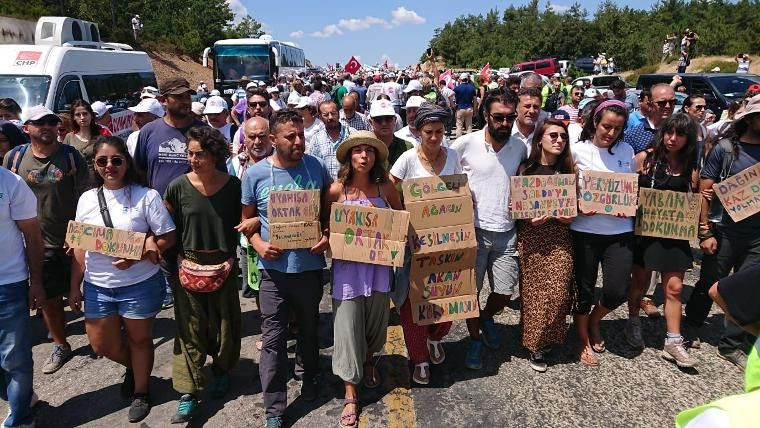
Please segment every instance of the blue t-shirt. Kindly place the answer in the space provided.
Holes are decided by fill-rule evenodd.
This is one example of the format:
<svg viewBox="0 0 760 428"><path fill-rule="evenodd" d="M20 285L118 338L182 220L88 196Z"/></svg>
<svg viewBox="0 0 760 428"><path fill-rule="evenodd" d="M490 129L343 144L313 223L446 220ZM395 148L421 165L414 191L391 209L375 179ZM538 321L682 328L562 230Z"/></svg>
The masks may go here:
<svg viewBox="0 0 760 428"><path fill-rule="evenodd" d="M633 147L635 153L639 153L647 148L656 134L657 130L650 127L649 122L645 119L639 124L630 129L626 129L623 141Z"/></svg>
<svg viewBox="0 0 760 428"><path fill-rule="evenodd" d="M268 203L270 191L277 190L316 189L324 191L332 183L332 179L327 169L318 158L305 154L301 161L296 167L285 169L274 166L268 158L257 163L247 169L243 175L242 192L242 204L256 206L258 215L261 221L260 233L263 240L269 241ZM272 269L287 273L298 273L313 270L319 270L326 266L323 254L314 255L307 249L295 249L293 250L284 250L282 256L276 260L270 261L259 258L259 267L265 269ZM272 186L271 176L274 180L274 186Z"/></svg>
<svg viewBox="0 0 760 428"><path fill-rule="evenodd" d="M471 83L467 82L462 84L457 85L453 90L455 94L455 98L457 106L457 109L464 109L473 108L473 102L475 95L476 91L474 87Z"/></svg>
<svg viewBox="0 0 760 428"><path fill-rule="evenodd" d="M167 124L163 119L159 118L147 124L140 130L134 156L137 167L147 172L148 185L159 192L163 196L167 187L175 178L190 171L190 167L187 161L186 144L186 132L194 126L209 126L202 122L196 121L184 128L176 128Z"/></svg>
<svg viewBox="0 0 760 428"><path fill-rule="evenodd" d="M737 223L734 222L726 212L723 216L722 222L718 226L719 231L732 238L737 238L751 240L757 239L760 235L760 213L755 214ZM739 143L738 156L735 156L728 175L730 177L760 162L760 145L753 144ZM708 156L700 173L701 177L719 182L725 154L724 150L720 144L716 144ZM714 203L720 203L718 198L714 196Z"/></svg>

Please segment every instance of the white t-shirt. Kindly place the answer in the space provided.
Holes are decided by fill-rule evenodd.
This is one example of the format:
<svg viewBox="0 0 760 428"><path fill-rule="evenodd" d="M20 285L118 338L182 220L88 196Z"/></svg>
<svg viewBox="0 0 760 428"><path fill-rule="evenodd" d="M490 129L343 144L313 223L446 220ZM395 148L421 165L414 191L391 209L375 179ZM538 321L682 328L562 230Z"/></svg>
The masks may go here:
<svg viewBox="0 0 760 428"><path fill-rule="evenodd" d="M129 153L134 159L136 147L139 134L139 130L138 130L129 134L126 141L126 145Z"/></svg>
<svg viewBox="0 0 760 428"><path fill-rule="evenodd" d="M583 129L583 126L579 123L569 123L568 128L569 143L574 144L578 142Z"/></svg>
<svg viewBox="0 0 760 428"><path fill-rule="evenodd" d="M229 123L228 123L223 126L219 128L214 128L217 130L224 136L226 140L230 143L232 142L233 135L231 135L231 131L233 124Z"/></svg>
<svg viewBox="0 0 760 428"><path fill-rule="evenodd" d="M517 175L520 163L527 158L527 150L524 143L510 138L506 145L497 152L485 141L485 130L479 130L456 139L451 147L458 152L463 172L467 174L469 184L473 197L475 214L474 223L476 228L497 232L505 232L511 230L514 226L514 222L509 213L508 206L510 194L510 177Z"/></svg>
<svg viewBox="0 0 760 428"><path fill-rule="evenodd" d="M175 226L158 192L142 186L131 185L117 190L104 189L104 196L114 228L145 233L151 231L157 236L175 230ZM153 264L148 260L138 261L127 270L120 270L112 265L116 258L93 252L86 252L84 280L102 288L116 288L132 285L148 279L159 271L159 266ZM97 187L82 193L77 206L76 221L95 225L104 226L97 197Z"/></svg>
<svg viewBox="0 0 760 428"><path fill-rule="evenodd" d="M321 130L325 129L324 124L319 118L315 118L315 119L311 126L307 127L304 127L304 132L306 141L305 144L307 153L309 152L314 143L315 137Z"/></svg>
<svg viewBox="0 0 760 428"><path fill-rule="evenodd" d="M571 152L579 173L578 186L581 187L581 178L584 171L596 171L622 173L636 173L636 164L634 158L634 150L630 145L620 141L612 148L613 154L610 154L607 148L600 148L594 145L591 140L585 140L571 145ZM602 235L614 235L633 231L633 217L622 218L598 213L592 216L586 216L579 212L570 225L571 230Z"/></svg>
<svg viewBox="0 0 760 428"><path fill-rule="evenodd" d="M393 81L383 83L383 94L387 95L390 99L391 103L396 106L401 106L401 86L397 83Z"/></svg>
<svg viewBox="0 0 760 428"><path fill-rule="evenodd" d="M3 242L0 246L0 285L10 284L25 280L29 277L23 235L15 221L26 220L37 217L37 200L34 194L22 178L6 169L0 167L0 236Z"/></svg>
<svg viewBox="0 0 760 428"><path fill-rule="evenodd" d="M738 60L737 68L736 73L748 73L749 71L750 61L742 58L742 59Z"/></svg>
<svg viewBox="0 0 760 428"><path fill-rule="evenodd" d="M406 151L399 157L391 168L390 174L402 180L425 177L431 177L432 175L422 164L419 159L418 154L416 149L412 149ZM442 170L438 175L442 176L462 173L462 171L457 152L447 147L443 147L446 151L447 157L446 162Z"/></svg>

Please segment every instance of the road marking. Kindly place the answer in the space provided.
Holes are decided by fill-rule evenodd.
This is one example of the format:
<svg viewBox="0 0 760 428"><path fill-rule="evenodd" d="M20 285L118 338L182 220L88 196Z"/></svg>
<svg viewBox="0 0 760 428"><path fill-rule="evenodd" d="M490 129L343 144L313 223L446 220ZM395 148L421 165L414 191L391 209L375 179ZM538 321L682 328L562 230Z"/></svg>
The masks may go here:
<svg viewBox="0 0 760 428"><path fill-rule="evenodd" d="M384 399L388 413L388 428L416 428L416 415L414 407L414 403L410 388L410 376L407 363L400 365L387 365L387 374L384 382L385 389L389 391L385 396ZM396 355L408 358L402 330L402 326L389 326L387 330L387 339L384 350L386 356Z"/></svg>

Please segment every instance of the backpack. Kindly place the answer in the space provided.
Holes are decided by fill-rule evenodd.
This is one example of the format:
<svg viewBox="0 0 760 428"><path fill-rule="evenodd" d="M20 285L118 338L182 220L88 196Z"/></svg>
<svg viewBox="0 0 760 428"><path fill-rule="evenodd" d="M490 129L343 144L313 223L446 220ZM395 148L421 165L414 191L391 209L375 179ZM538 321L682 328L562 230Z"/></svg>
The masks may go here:
<svg viewBox="0 0 760 428"><path fill-rule="evenodd" d="M561 100L566 97L562 90L560 90L551 94L547 99L544 106L544 110L551 113L557 110L561 105Z"/></svg>
<svg viewBox="0 0 760 428"><path fill-rule="evenodd" d="M717 182L721 182L728 178L736 155L737 146L732 139L727 138L719 140L718 145L722 148L724 153L721 166L721 171ZM718 198L715 195L711 200L708 212L708 220L713 223L723 223L725 210L722 204Z"/></svg>
<svg viewBox="0 0 760 428"><path fill-rule="evenodd" d="M23 160L25 154L31 143L27 143L13 148L7 154L8 163L7 167L12 173L16 174ZM74 153L76 149L72 146L67 144L61 144L63 154L68 160L67 166L69 171L65 171L65 175L69 175L76 176L77 168Z"/></svg>

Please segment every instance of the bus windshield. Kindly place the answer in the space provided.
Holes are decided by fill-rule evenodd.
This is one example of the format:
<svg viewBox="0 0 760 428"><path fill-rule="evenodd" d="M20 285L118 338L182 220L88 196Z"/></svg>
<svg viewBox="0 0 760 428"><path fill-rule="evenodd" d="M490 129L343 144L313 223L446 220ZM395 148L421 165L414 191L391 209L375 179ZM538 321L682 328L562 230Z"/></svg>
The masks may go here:
<svg viewBox="0 0 760 428"><path fill-rule="evenodd" d="M218 78L222 80L238 80L244 76L266 78L268 79L270 72L269 50L268 45L224 45L215 47Z"/></svg>
<svg viewBox="0 0 760 428"><path fill-rule="evenodd" d="M35 105L45 105L51 78L47 76L9 75L0 75L0 98L10 98L15 100L23 110Z"/></svg>

